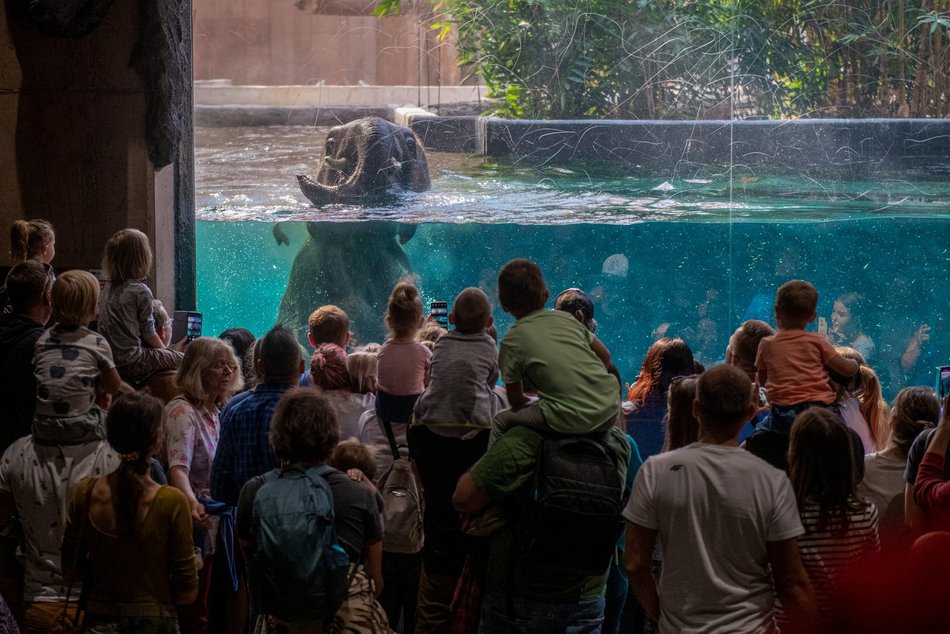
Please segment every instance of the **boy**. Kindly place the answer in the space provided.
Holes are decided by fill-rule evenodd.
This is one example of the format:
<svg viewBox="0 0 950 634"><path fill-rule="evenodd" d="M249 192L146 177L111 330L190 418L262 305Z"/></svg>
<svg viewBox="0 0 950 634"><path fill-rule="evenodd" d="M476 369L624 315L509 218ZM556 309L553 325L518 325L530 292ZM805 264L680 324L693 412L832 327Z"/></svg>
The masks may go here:
<svg viewBox="0 0 950 634"><path fill-rule="evenodd" d="M335 305L325 305L319 307L312 312L308 320L308 340L315 350L320 344L327 343L335 344L345 351L351 337L348 314ZM314 385L309 366L302 375L299 383L300 387L308 387Z"/></svg>
<svg viewBox="0 0 950 634"><path fill-rule="evenodd" d="M499 364L511 409L502 412L495 418L492 434L492 442L512 426L519 425L566 434L583 434L607 430L615 421L620 408L620 387L616 378L607 372L611 354L597 338L571 315L561 311L545 311L544 306L549 296L540 268L531 260L515 259L505 265L498 277L498 293L502 308L518 320L502 340ZM527 388L536 393L539 400L534 400L525 395Z"/></svg>
<svg viewBox="0 0 950 634"><path fill-rule="evenodd" d="M794 280L781 285L776 294L775 311L779 333L761 340L755 362L759 386L764 386L771 406L770 416L760 427L785 435L789 435L792 423L797 415L813 405L831 409L838 396L829 383L828 370L845 377L853 376L858 370L858 363L840 356L822 335L804 331L805 327L817 317L818 292L809 282Z"/></svg>

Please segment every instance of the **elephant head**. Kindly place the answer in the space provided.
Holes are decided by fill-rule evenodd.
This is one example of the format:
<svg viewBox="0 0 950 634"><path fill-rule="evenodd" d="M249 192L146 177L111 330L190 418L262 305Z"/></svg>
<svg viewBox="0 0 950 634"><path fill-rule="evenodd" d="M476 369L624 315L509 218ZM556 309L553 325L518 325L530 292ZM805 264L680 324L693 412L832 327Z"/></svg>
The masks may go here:
<svg viewBox="0 0 950 634"><path fill-rule="evenodd" d="M297 175L301 191L316 205L340 202L363 202L404 191L426 191L430 186L427 159L420 140L412 130L377 117L365 117L331 129L326 138L323 161L315 177Z"/></svg>

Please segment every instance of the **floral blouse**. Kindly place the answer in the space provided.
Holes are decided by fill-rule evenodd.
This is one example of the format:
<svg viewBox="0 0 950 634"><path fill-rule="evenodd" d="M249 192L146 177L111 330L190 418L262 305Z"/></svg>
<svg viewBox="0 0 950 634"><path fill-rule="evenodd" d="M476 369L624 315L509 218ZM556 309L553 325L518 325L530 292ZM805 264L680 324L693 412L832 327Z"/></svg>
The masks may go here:
<svg viewBox="0 0 950 634"><path fill-rule="evenodd" d="M211 468L219 438L218 410L210 411L203 406L196 406L181 396L169 401L164 410L165 442L168 468L183 466L188 469L190 482L196 496L209 497Z"/></svg>

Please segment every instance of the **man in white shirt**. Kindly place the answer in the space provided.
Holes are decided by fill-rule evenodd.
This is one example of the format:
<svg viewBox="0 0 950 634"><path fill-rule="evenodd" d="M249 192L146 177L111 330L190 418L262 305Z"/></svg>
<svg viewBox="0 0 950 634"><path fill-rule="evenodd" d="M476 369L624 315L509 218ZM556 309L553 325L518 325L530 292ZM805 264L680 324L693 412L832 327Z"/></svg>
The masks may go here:
<svg viewBox="0 0 950 634"><path fill-rule="evenodd" d="M720 365L709 370L700 377L692 410L700 423L698 443L650 458L638 472L624 516L627 520L625 565L635 592L647 615L659 623L660 632L772 632L775 628L772 611L777 593L794 630L806 630L816 619L816 606L811 586L800 560L796 536L803 534L795 497L785 474L737 446L741 427L756 413L752 400L752 385L747 375L735 367ZM662 546L663 566L658 589L652 573L651 558L658 535Z"/></svg>

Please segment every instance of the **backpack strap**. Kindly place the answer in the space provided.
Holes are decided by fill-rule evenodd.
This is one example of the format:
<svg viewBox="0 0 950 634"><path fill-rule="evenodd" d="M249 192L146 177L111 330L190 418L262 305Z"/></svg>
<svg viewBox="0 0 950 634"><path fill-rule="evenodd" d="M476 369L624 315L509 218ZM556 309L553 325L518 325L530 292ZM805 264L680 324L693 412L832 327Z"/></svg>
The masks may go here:
<svg viewBox="0 0 950 634"><path fill-rule="evenodd" d="M391 452L394 460L400 460L400 455L390 421L383 419L379 419L382 425L386 434L390 447Z"/></svg>

